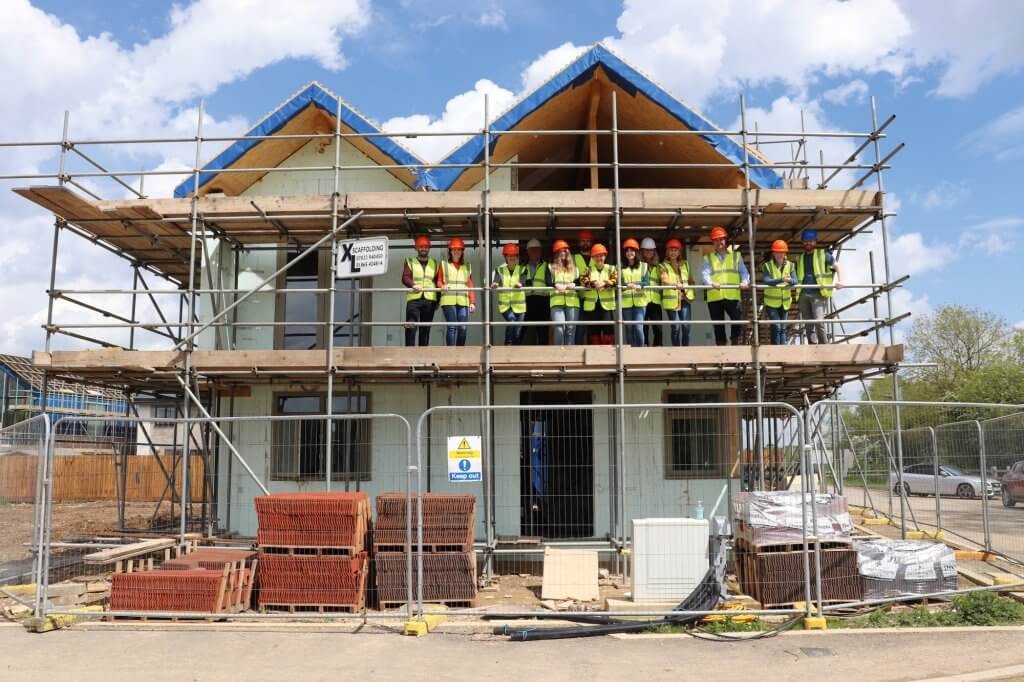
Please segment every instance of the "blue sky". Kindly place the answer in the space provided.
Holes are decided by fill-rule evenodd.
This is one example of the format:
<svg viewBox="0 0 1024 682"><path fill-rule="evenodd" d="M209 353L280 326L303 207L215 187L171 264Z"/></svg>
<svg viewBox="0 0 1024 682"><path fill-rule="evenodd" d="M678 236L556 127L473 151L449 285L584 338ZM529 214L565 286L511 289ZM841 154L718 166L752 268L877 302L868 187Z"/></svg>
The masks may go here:
<svg viewBox="0 0 1024 682"><path fill-rule="evenodd" d="M570 59L582 47L601 40L723 127L736 125L740 91L761 128L796 128L803 108L811 129L867 130L871 118L865 94L877 97L880 118L898 114L885 145L908 144L884 179L900 215L892 222L893 271L913 275L908 289L898 294L898 306L919 313L948 302L991 309L1014 323L1024 321L1024 307L1010 276L1024 256L1024 210L1017 201L1017 167L1024 153L1024 44L1015 33L1024 22L1024 3L918 3L907 0L808 0L790 5L767 2L647 2L437 1L433 2L344 0L326 5L244 0L171 4L157 0L9 0L0 11L0 68L24 81L0 119L5 139L59 137L60 111L71 109L73 129L92 136L190 130L199 97L204 97L211 130L237 134L311 79L319 79L371 118L394 130L407 126L450 130L478 124L482 91L491 93L492 103L506 104ZM30 245L50 239L45 220L6 196L0 198L0 215L12 225L0 263L18 282L0 282L0 295L19 304L0 329L0 344L17 353L39 346L39 313L45 306L45 259ZM115 159L119 163L172 166L188 161L186 153L161 149L147 155ZM53 157L15 158L16 167L53 169ZM848 257L861 275L868 248L878 246L868 238ZM96 276L70 263L63 274L68 280L95 282ZM838 162L852 143L827 145L828 160ZM0 168L12 163L0 151Z"/></svg>

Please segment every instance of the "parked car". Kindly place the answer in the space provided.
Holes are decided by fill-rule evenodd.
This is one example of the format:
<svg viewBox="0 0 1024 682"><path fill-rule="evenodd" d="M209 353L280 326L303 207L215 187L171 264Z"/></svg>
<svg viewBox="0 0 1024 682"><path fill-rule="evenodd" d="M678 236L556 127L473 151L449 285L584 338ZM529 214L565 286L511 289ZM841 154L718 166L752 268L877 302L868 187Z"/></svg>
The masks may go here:
<svg viewBox="0 0 1024 682"><path fill-rule="evenodd" d="M1009 508L1014 506L1018 502L1024 503L1024 460L1017 462L1010 467L1004 475L1002 479L1002 502L1005 507Z"/></svg>
<svg viewBox="0 0 1024 682"><path fill-rule="evenodd" d="M955 466L939 464L938 488L940 496L954 496L967 499L981 496L982 484L980 476L967 474ZM903 484L907 495L934 495L936 486L934 464L917 464L904 467L903 474ZM991 497L1000 494L1001 485L999 481L988 478L987 483L987 496ZM894 494L899 495L900 491L896 473L890 473L890 483L893 487Z"/></svg>

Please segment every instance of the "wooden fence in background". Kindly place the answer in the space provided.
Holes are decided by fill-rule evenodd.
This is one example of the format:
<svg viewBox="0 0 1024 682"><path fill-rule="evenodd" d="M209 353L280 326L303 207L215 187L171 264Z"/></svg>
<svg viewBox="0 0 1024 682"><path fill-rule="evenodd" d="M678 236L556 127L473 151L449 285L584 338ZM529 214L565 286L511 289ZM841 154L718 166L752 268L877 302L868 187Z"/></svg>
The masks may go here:
<svg viewBox="0 0 1024 682"><path fill-rule="evenodd" d="M113 455L82 455L54 456L53 497L55 502L116 500L119 474ZM0 455L0 500L11 502L28 502L34 500L36 487L36 468L39 460L35 455ZM131 456L126 458L127 470L125 478L126 500L130 502L154 502L160 499L168 484L156 456ZM203 457L191 455L189 475L191 500L201 500L204 472ZM160 455L159 459L168 473L171 473L172 459L171 455ZM179 457L178 468L174 476L175 491L181 491L181 462Z"/></svg>

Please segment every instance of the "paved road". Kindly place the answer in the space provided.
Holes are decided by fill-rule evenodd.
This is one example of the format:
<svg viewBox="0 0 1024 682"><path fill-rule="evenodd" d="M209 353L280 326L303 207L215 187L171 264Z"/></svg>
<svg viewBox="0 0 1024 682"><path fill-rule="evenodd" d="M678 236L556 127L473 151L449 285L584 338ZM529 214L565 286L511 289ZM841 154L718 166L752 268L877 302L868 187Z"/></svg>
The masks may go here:
<svg viewBox="0 0 1024 682"><path fill-rule="evenodd" d="M845 680L917 680L1002 668L992 679L1007 679L1024 671L1024 630L977 630L956 632L795 634L757 641L720 643L683 638L634 638L629 641L607 637L517 644L485 635L434 634L418 639L377 631L354 634L266 631L274 629L253 624L244 631L176 628L169 631L71 630L32 636L19 627L0 627L0 679L60 679L111 682L117 680L240 680L439 679L508 680L512 679L641 680L655 679L772 680L814 679Z"/></svg>
<svg viewBox="0 0 1024 682"><path fill-rule="evenodd" d="M1024 503L1012 508L1005 508L997 497L987 500L992 548L1024 562ZM982 500L941 497L939 501L941 506L941 525L945 529L979 544L984 541ZM913 518L926 529L936 523L935 497L909 496L907 500L910 510L907 514L908 528L914 528ZM871 489L870 494L876 509L888 513L888 493L882 489ZM847 489L847 499L852 504L865 504L866 500L863 488L851 489ZM900 500L894 496L892 503L894 516L898 519L900 511Z"/></svg>

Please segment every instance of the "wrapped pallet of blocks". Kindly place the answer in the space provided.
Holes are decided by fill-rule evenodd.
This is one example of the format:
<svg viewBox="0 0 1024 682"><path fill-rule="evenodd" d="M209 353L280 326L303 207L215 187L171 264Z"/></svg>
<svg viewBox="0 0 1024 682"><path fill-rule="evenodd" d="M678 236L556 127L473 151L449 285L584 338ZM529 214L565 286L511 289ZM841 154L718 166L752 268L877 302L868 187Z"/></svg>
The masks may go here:
<svg viewBox="0 0 1024 682"><path fill-rule="evenodd" d="M418 569L418 519L422 510L422 567L423 602L456 606L471 605L476 597L477 582L475 553L473 547L476 499L475 495L430 493L408 499L404 493L385 493L376 497L377 518L374 526L373 541L377 596L381 609L401 606L409 600L408 561L412 557L412 596L416 601L415 587L420 581Z"/></svg>
<svg viewBox="0 0 1024 682"><path fill-rule="evenodd" d="M820 551L822 602L841 602L859 600L862 595L862 587L857 565L857 553L852 544L852 527L844 497L831 494L810 495L787 491L755 491L735 494L733 502L734 545L738 578L745 592L766 607L783 607L807 599L807 574L812 590L816 589L818 561L814 550ZM809 554L804 552L804 524L806 518ZM812 591L812 599L816 600L818 595Z"/></svg>
<svg viewBox="0 0 1024 682"><path fill-rule="evenodd" d="M366 591L369 568L367 538L370 528L371 512L368 495L363 492L318 493L284 493L255 498L255 503L259 524L257 538L259 546L258 574L259 580L259 604L262 609L291 612L331 612L356 613L366 608Z"/></svg>
<svg viewBox="0 0 1024 682"><path fill-rule="evenodd" d="M958 573L955 551L944 544L913 540L875 539L857 542L858 566L866 599L878 599L915 594L928 594L956 590L958 586Z"/></svg>

